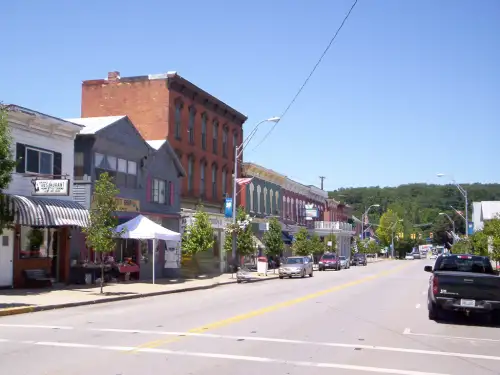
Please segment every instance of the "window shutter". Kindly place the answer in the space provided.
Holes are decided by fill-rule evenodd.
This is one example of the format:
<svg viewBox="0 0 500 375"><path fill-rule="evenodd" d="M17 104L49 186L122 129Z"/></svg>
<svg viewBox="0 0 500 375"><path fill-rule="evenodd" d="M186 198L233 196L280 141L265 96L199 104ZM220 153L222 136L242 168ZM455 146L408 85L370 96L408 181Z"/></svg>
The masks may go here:
<svg viewBox="0 0 500 375"><path fill-rule="evenodd" d="M53 171L54 179L60 179L62 174L62 154L60 153L55 152L54 154L53 165Z"/></svg>
<svg viewBox="0 0 500 375"><path fill-rule="evenodd" d="M25 173L25 168L26 162L25 158L26 144L16 143L16 161L17 163L16 168L16 172L19 173Z"/></svg>

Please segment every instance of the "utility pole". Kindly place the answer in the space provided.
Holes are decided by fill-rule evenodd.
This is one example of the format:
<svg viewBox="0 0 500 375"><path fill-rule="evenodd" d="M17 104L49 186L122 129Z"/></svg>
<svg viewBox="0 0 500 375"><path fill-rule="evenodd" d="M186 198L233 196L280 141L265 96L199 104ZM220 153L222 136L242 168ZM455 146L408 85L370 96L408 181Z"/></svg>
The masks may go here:
<svg viewBox="0 0 500 375"><path fill-rule="evenodd" d="M324 180L327 178L324 176L319 176L319 177L321 181L321 185L320 183L321 189L322 190L324 190Z"/></svg>

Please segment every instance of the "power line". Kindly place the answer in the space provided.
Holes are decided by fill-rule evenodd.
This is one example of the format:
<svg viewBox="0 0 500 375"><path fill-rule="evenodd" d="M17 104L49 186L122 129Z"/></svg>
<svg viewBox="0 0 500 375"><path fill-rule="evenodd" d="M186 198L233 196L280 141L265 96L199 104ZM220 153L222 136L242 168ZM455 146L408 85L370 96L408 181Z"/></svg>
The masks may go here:
<svg viewBox="0 0 500 375"><path fill-rule="evenodd" d="M286 108L280 117L280 120L274 124L261 141L254 147L252 151L255 151L268 137L278 124L283 118L289 110L296 100L309 81L312 76L320 64L330 48L349 17L354 8L358 2L358 0L355 0L353 4L346 15L327 46L317 62L308 76L300 88Z"/></svg>

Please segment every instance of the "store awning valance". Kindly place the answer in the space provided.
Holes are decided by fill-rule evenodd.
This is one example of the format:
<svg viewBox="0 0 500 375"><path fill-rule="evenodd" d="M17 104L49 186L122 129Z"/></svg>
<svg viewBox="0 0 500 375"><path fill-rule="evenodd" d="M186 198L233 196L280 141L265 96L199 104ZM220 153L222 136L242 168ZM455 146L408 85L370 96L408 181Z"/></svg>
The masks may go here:
<svg viewBox="0 0 500 375"><path fill-rule="evenodd" d="M46 198L15 195L10 195L9 197L15 213L15 222L20 225L31 226L57 227L66 226L87 227L89 212L80 204L71 200L52 199Z"/></svg>

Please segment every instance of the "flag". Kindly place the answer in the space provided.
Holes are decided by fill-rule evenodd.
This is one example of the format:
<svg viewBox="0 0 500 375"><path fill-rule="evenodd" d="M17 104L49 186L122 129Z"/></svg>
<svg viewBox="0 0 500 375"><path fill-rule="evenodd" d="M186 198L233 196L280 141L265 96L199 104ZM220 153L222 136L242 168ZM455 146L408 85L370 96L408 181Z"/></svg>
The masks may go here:
<svg viewBox="0 0 500 375"><path fill-rule="evenodd" d="M250 183L253 179L253 177L251 178L238 178L236 179L236 183L241 186L244 186Z"/></svg>

